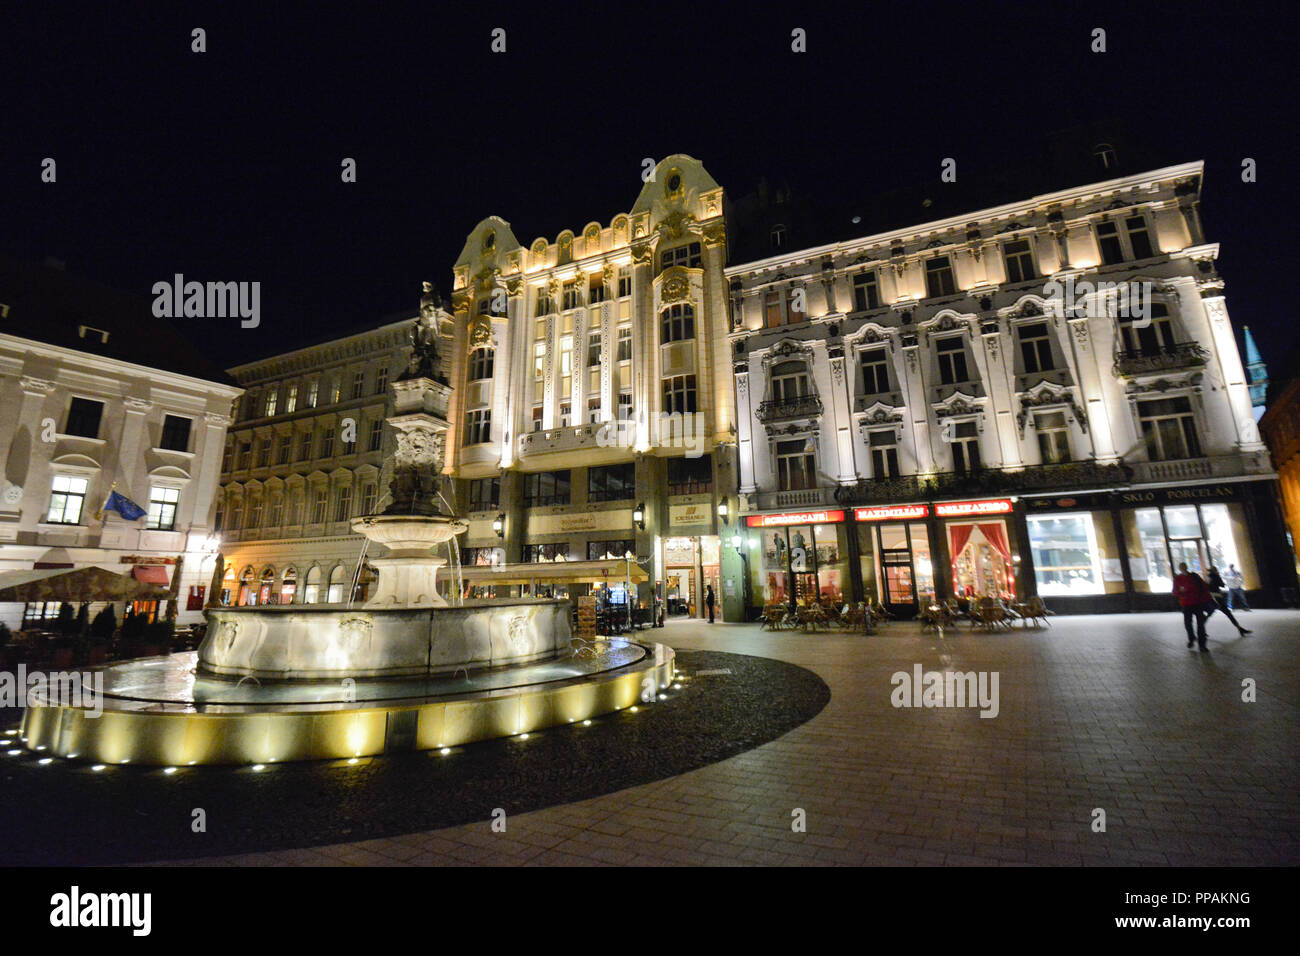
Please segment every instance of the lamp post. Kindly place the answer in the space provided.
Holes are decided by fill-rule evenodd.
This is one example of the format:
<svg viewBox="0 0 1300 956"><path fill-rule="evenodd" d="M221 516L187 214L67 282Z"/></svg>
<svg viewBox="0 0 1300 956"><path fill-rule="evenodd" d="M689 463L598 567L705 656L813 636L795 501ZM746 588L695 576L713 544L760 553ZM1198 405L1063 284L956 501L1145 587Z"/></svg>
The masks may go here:
<svg viewBox="0 0 1300 956"><path fill-rule="evenodd" d="M732 535L731 542L733 547L742 561L743 576L742 585L742 622L748 622L751 589L748 556L744 548L744 538L739 532L739 526L737 526L737 532Z"/></svg>
<svg viewBox="0 0 1300 956"><path fill-rule="evenodd" d="M625 600L627 611L627 627L629 634L633 629L633 618L630 591L630 565L632 558L632 552L629 550L625 552L626 571L625 590Z"/></svg>
<svg viewBox="0 0 1300 956"><path fill-rule="evenodd" d="M493 521L492 526L493 531L497 534L498 538L504 539L504 535L505 513L499 513Z"/></svg>

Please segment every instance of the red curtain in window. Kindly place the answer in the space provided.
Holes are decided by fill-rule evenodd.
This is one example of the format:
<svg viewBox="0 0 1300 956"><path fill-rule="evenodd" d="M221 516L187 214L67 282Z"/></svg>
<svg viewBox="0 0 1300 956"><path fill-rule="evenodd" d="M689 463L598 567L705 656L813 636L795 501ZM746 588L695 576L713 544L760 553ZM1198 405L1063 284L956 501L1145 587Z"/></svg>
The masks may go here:
<svg viewBox="0 0 1300 956"><path fill-rule="evenodd" d="M1012 558L1006 536L1004 526L1000 523L989 523L977 525L981 532L995 550L1003 557L1006 562L1010 563Z"/></svg>
<svg viewBox="0 0 1300 956"><path fill-rule="evenodd" d="M950 557L954 564L969 540L975 526L970 524L949 526L949 531L951 548Z"/></svg>

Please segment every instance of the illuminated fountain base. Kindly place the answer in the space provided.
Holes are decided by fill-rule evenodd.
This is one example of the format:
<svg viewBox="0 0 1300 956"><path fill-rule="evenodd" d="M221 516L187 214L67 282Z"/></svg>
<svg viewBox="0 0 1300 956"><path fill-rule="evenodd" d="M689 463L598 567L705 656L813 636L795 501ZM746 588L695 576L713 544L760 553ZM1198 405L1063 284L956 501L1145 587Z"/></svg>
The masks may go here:
<svg viewBox="0 0 1300 956"><path fill-rule="evenodd" d="M651 698L673 681L674 653L664 645L611 641L582 652L533 663L414 678L284 682L271 684L206 676L194 652L104 666L103 715L48 700L26 709L21 732L29 749L43 748L46 755L109 764L179 766L210 764L265 764L291 761L353 758L448 747L570 724L620 710Z"/></svg>

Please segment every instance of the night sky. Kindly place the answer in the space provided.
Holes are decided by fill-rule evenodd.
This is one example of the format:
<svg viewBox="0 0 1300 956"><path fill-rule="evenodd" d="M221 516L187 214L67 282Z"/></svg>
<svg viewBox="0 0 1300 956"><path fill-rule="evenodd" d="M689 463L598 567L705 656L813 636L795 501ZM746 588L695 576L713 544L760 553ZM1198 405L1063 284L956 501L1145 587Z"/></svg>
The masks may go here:
<svg viewBox="0 0 1300 956"><path fill-rule="evenodd" d="M414 312L423 278L449 291L451 268L471 227L490 213L506 218L523 244L629 210L638 193L642 158L690 153L734 196L752 191L759 177L788 181L797 193L826 203L937 178L942 157L957 157L959 178L1015 160L1050 130L1116 116L1173 161L1206 160L1203 215L1208 240L1219 242L1230 313L1238 326L1248 323L1274 366L1295 339L1290 308L1297 139L1292 83L1295 41L1281 7L1169 5L1166 13L1003 5L785 4L529 4L515 12L503 4L319 5L169 4L137 11L115 4L10 3L0 30L0 251L28 259L61 258L70 271L151 299L152 284L180 272L193 279L262 282L262 326L243 331L236 320L186 320L182 329L226 367ZM41 159L56 158L58 183L40 183ZM792 28L806 29L809 53L790 53ZM1241 182L1242 157L1258 160L1258 183ZM340 182L342 158L357 159L358 183ZM1090 32L1106 28L1108 53L1090 53ZM490 53L490 32L507 30L507 53ZM207 53L192 54L190 31L207 30Z"/></svg>

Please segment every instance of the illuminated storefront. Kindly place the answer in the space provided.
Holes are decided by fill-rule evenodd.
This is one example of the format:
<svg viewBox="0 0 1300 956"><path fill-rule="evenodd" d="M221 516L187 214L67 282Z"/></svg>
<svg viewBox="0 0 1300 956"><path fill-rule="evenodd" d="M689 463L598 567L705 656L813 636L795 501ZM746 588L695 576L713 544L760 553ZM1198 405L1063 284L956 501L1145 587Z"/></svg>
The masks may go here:
<svg viewBox="0 0 1300 956"><path fill-rule="evenodd" d="M818 511L747 516L746 522L750 532L751 548L760 552L753 571L755 578L753 592L766 604L802 605L815 601L838 604L845 600L844 583L848 569L843 527L846 513L842 510Z"/></svg>

